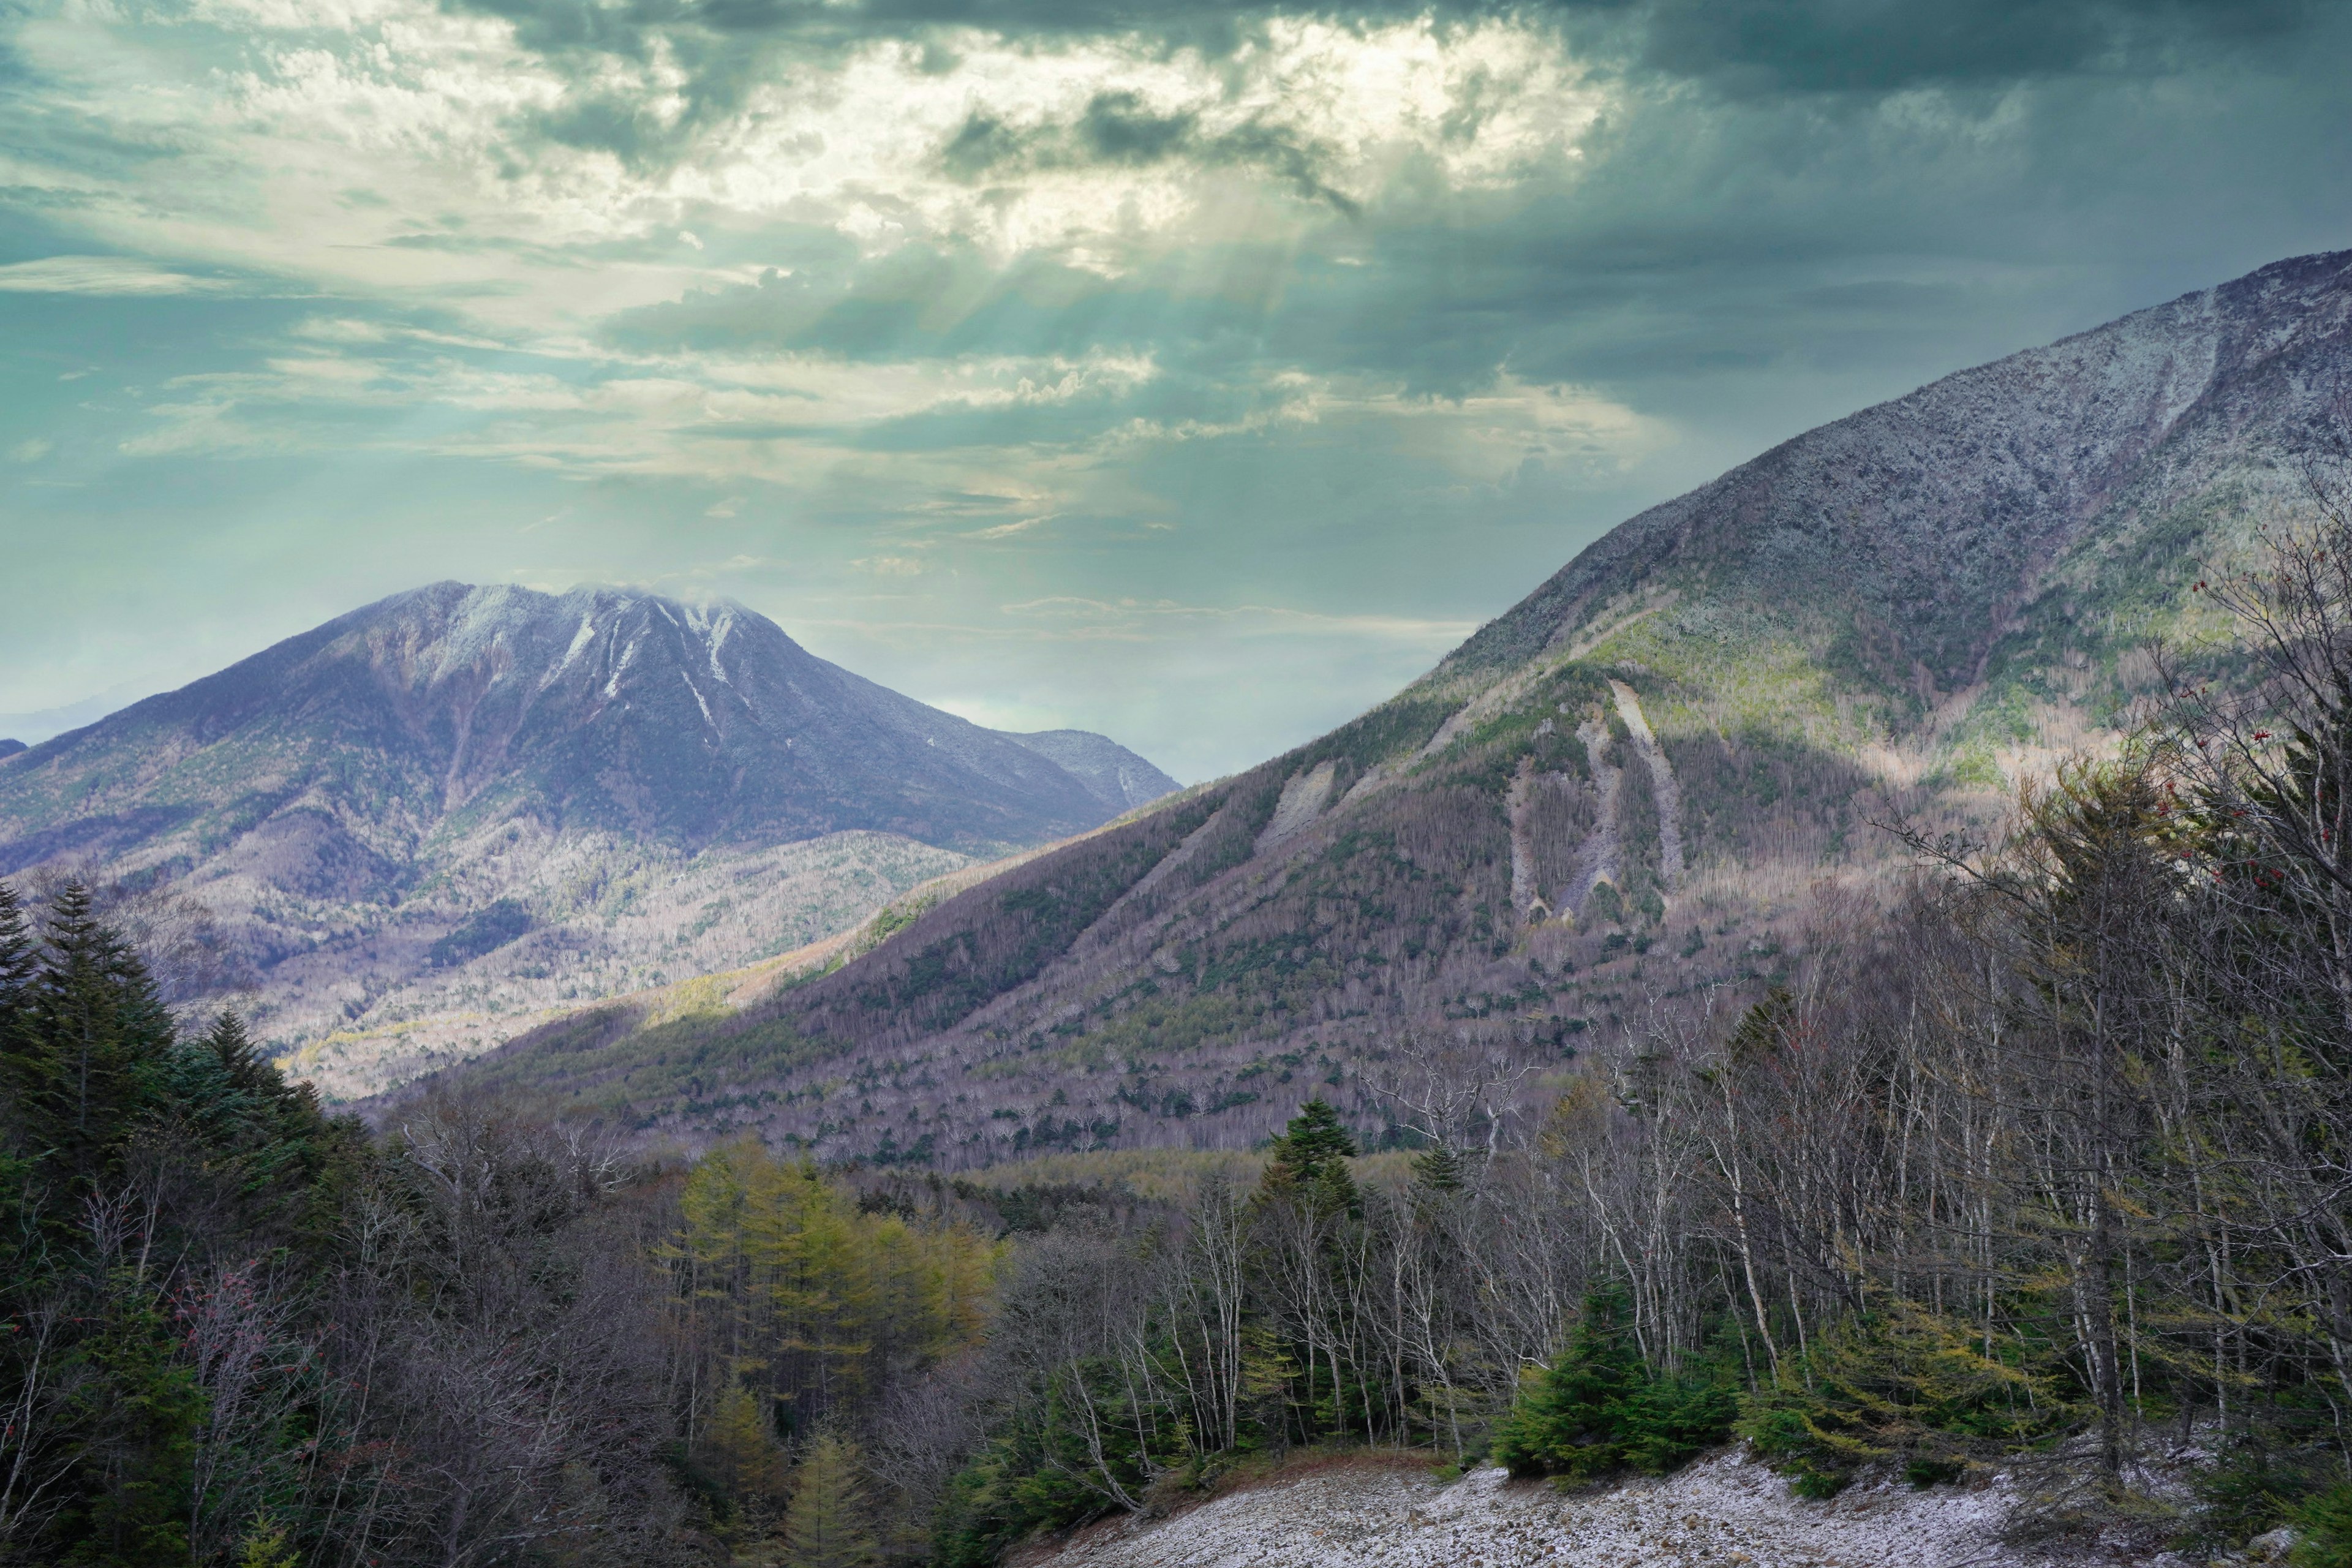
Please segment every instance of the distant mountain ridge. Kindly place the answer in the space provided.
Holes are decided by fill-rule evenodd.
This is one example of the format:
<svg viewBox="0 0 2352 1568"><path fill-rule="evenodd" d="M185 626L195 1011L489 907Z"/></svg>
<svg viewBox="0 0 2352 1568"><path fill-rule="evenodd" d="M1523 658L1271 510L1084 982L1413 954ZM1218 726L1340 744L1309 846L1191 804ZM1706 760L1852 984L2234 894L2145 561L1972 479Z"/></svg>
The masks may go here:
<svg viewBox="0 0 2352 1568"><path fill-rule="evenodd" d="M1173 780L1139 756L1094 732L1073 730L1056 730L1026 733L993 731L1000 736L1045 757L1078 780L1101 805L1118 815L1170 795L1178 787Z"/></svg>
<svg viewBox="0 0 2352 1568"><path fill-rule="evenodd" d="M1612 531L1394 699L1306 747L887 921L887 939L835 972L685 1017L602 1006L520 1038L466 1074L691 1143L749 1127L839 1156L973 1166L1034 1149L1254 1142L1276 1130L1307 1092L1325 1092L1369 1124L1385 1114L1364 1075L1404 1038L1539 1064L1675 1009L1736 1005L1784 970L1816 886L1885 887L1899 861L1874 820L1993 821L2014 781L2101 743L2154 682L2148 640L2220 662L2219 619L2191 590L2204 570L2250 560L2259 531L2307 506L2305 465L2338 460L2352 416L2352 251L2297 258L1941 381L1802 435Z"/></svg>
<svg viewBox="0 0 2352 1568"><path fill-rule="evenodd" d="M798 903L831 911L813 924L776 907L769 936L747 931L740 960L837 929L895 891L971 860L1081 832L1177 786L1145 760L1102 737L1076 731L1003 735L909 699L809 654L768 619L732 603L696 604L605 587L562 594L441 582L352 612L208 677L34 746L0 766L0 875L47 865L177 889L210 906L260 971L265 1027L283 1042L384 1013L383 999L457 951L481 957L481 931L551 931L593 910L604 922L660 901L658 868L754 861L793 884ZM822 842L860 846L839 894L816 895L801 856L785 874L776 851ZM543 980L581 961L576 945L538 955ZM467 921L501 900L522 910L465 934ZM670 942L674 962L642 970L672 980L697 963ZM301 1005L278 994L293 988L358 993ZM631 978L620 971L583 982L590 995Z"/></svg>
<svg viewBox="0 0 2352 1568"><path fill-rule="evenodd" d="M852 828L897 832L949 847L983 849L1036 842L1096 825L1108 805L1094 775L1127 768L1137 786L1115 796L1118 811L1176 786L1146 762L1099 736L1078 736L1063 749L1091 761L1084 776L1053 760L1057 740L1003 735L916 701L808 654L768 619L728 602L702 605L598 587L562 595L444 582L367 605L208 677L34 747L0 796L0 823L40 816L41 780L76 803L37 837L19 830L0 840L0 866L57 844L123 852L205 807L188 773L217 771L220 750L375 752L429 787L402 805L421 822L455 817L525 796L564 826L634 832L696 847L726 841L785 842ZM129 745L138 755L127 772L115 753Z"/></svg>

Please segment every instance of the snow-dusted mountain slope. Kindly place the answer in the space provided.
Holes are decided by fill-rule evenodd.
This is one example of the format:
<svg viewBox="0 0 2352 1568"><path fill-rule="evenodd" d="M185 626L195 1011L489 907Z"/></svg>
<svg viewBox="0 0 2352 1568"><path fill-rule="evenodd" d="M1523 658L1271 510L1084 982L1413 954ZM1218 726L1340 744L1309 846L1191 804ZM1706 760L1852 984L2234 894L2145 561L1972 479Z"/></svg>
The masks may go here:
<svg viewBox="0 0 2352 1568"><path fill-rule="evenodd" d="M601 588L562 595L444 583L384 600L280 644L232 668L33 748L0 785L0 867L79 848L121 857L163 837L226 826L218 813L232 800L300 812L305 799L346 815L355 808L380 831L289 817L268 838L347 835L349 854L386 853L382 830L427 835L521 805L555 827L606 829L700 849L715 843L781 843L856 827L890 832L962 850L1029 844L1091 826L1110 815L1091 786L1037 747L915 701L808 654L768 619L731 604L703 605ZM340 776L318 771L332 756Z"/></svg>
<svg viewBox="0 0 2352 1568"><path fill-rule="evenodd" d="M1638 615L1660 622L1623 647L1737 642L1742 620L1813 637L1851 687L1894 697L1897 725L2000 674L2003 663L2057 652L2053 638L2135 637L2164 623L2199 550L2226 552L2232 533L2302 490L2301 454L2325 450L2345 412L2352 298L2352 251L2290 259L2070 338L1955 374L1796 437L1703 487L1623 522L1446 659L1438 684L1483 688L1494 673L1580 649L1592 653ZM2094 625L2085 593L2130 616L2126 623ZM1687 655L1720 666L1726 654L1691 647Z"/></svg>
<svg viewBox="0 0 2352 1568"><path fill-rule="evenodd" d="M836 931L916 882L982 857L1091 828L1173 782L1102 736L1006 737L898 694L809 654L766 618L733 604L695 605L610 588L545 594L444 582L366 606L201 680L36 746L0 765L0 875L80 873L195 901L258 982L261 1027L286 1047L438 1018L434 1048L462 1051L503 1038L503 1016L745 963Z"/></svg>

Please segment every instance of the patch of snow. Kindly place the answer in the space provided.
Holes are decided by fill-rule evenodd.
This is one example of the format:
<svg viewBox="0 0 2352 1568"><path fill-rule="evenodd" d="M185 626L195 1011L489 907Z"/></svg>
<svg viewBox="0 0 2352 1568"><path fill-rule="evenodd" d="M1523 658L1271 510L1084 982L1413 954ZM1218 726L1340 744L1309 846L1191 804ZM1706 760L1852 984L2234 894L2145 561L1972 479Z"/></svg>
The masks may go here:
<svg viewBox="0 0 2352 1568"><path fill-rule="evenodd" d="M637 639L632 638L625 646L604 690L604 694L607 699L617 698L620 679L634 659L638 645Z"/></svg>
<svg viewBox="0 0 2352 1568"><path fill-rule="evenodd" d="M593 616L583 615L568 647L559 662L548 670L540 682L539 689L543 691L555 681L572 666L593 641L597 632Z"/></svg>
<svg viewBox="0 0 2352 1568"><path fill-rule="evenodd" d="M717 727L715 719L706 700L684 669L680 669L678 673L696 700L707 725L715 731Z"/></svg>
<svg viewBox="0 0 2352 1568"><path fill-rule="evenodd" d="M721 612L712 623L709 648L709 663L711 674L718 680L731 687L733 683L721 664L720 653L734 626L732 614Z"/></svg>

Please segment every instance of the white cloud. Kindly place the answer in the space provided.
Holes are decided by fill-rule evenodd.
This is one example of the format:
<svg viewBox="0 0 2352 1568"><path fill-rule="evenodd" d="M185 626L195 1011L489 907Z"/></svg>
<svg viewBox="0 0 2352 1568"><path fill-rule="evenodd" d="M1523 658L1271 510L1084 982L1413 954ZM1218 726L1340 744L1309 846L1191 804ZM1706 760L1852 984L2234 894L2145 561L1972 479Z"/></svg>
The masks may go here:
<svg viewBox="0 0 2352 1568"><path fill-rule="evenodd" d="M1328 225L1335 216L1300 185L1301 169L1234 150L1280 147L1351 198L1374 201L1392 180L1472 193L1575 163L1578 143L1609 100L1549 33L1511 22L1357 27L1279 20L1227 58L1117 36L1047 45L973 31L952 39L952 69L914 44L877 40L822 59L773 58L734 111L698 125L660 161L641 164L539 136L533 124L593 94L646 121L678 126L690 83L667 50L607 62L583 82L518 46L509 25L415 0L290 7L278 0L209 0L167 35L133 10L76 5L17 27L12 43L42 83L41 111L62 121L131 128L158 155L121 164L74 164L26 142L0 159L0 179L76 193L84 220L124 248L301 278L320 288L432 299L480 322L559 332L713 279L700 257L726 253L725 240L782 221L830 227L874 253L910 240L971 242L1002 260L1035 253L1115 273L1176 247ZM960 176L940 153L976 117L1027 135L1076 123L1101 94L1129 94L1144 112L1184 121L1194 133L1169 156L1136 166L1051 160ZM82 273L86 291L158 291L213 286L178 271L120 263ZM646 252L577 266L578 247L635 242Z"/></svg>
<svg viewBox="0 0 2352 1568"><path fill-rule="evenodd" d="M0 266L0 291L96 296L149 296L224 291L235 286L224 279L194 276L131 257L68 255Z"/></svg>

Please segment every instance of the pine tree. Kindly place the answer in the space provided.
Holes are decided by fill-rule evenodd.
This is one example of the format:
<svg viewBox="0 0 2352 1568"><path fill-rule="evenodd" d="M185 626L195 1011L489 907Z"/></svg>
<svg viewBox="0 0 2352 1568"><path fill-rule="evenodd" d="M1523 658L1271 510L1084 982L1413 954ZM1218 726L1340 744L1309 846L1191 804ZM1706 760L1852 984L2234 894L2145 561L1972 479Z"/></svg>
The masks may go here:
<svg viewBox="0 0 2352 1568"><path fill-rule="evenodd" d="M1527 1381L1515 1407L1496 1431L1493 1455L1516 1473L1527 1476L1558 1469L1580 1478L1604 1473L1623 1462L1620 1429L1629 1400L1646 1382L1646 1372L1625 1325L1627 1303L1621 1289L1611 1287L1588 1292L1570 1346L1556 1362Z"/></svg>
<svg viewBox="0 0 2352 1568"><path fill-rule="evenodd" d="M35 1072L29 1031L33 985L39 970L39 952L13 887L0 881L0 1197L8 1198L8 1213L18 1212L16 1184L30 1173L25 1161L31 1129L26 1123L28 1098L45 1076Z"/></svg>
<svg viewBox="0 0 2352 1568"><path fill-rule="evenodd" d="M289 1540L286 1527L265 1512L255 1518L237 1549L236 1568L299 1568L300 1554L297 1544Z"/></svg>
<svg viewBox="0 0 2352 1568"><path fill-rule="evenodd" d="M854 1446L827 1432L820 1434L811 1444L793 1477L792 1500L784 1531L784 1563L790 1568L859 1568L879 1562L880 1555L870 1524L870 1510L857 1474L857 1454Z"/></svg>
<svg viewBox="0 0 2352 1568"><path fill-rule="evenodd" d="M155 1069L173 1044L173 1027L144 965L121 937L99 919L87 887L70 882L57 896L47 926L47 951L32 985L25 1038L9 1055L32 1139L54 1163L52 1172L88 1189L106 1175L148 1107Z"/></svg>
<svg viewBox="0 0 2352 1568"><path fill-rule="evenodd" d="M38 949L23 913L21 901L14 888L0 880L0 1028L7 1027L28 1000L31 984L38 970Z"/></svg>
<svg viewBox="0 0 2352 1568"><path fill-rule="evenodd" d="M1415 1157L1412 1163L1416 1186L1431 1194L1449 1194L1460 1191L1465 1184L1465 1163L1461 1155L1449 1145L1440 1142Z"/></svg>
<svg viewBox="0 0 2352 1568"><path fill-rule="evenodd" d="M1346 1161L1357 1153L1357 1146L1331 1106L1318 1098L1307 1102L1288 1123L1285 1133L1273 1141L1263 1185L1268 1194L1291 1193L1316 1209L1354 1206L1358 1194Z"/></svg>

